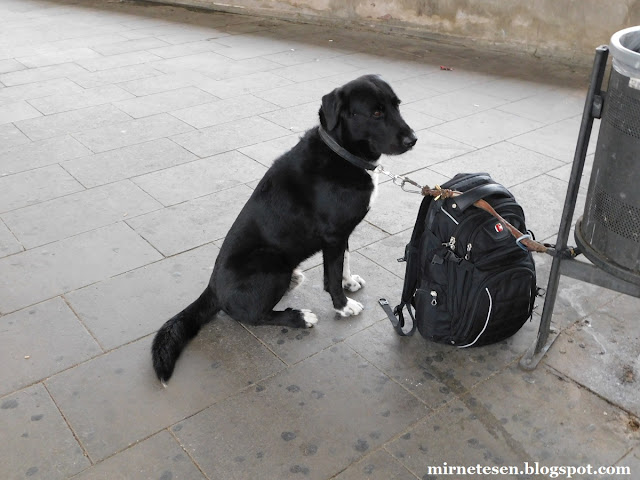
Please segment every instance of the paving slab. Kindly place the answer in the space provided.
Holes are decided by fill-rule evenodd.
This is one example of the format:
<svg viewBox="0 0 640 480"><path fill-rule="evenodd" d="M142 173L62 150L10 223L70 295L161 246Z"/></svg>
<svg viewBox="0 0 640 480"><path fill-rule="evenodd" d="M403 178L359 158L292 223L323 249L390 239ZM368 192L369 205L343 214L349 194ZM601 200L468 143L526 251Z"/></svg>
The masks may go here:
<svg viewBox="0 0 640 480"><path fill-rule="evenodd" d="M329 85L330 81L326 79L316 80L293 84L294 85L279 86L267 90L256 92L255 95L279 106L285 108L316 101L320 105L322 96L332 91L333 88L340 86L337 82L333 87Z"/></svg>
<svg viewBox="0 0 640 480"><path fill-rule="evenodd" d="M6 151L7 149L30 142L30 139L27 137L18 129L12 124L5 124L0 126L0 152ZM1 94L4 89L0 89Z"/></svg>
<svg viewBox="0 0 640 480"><path fill-rule="evenodd" d="M261 117L266 119L291 131L291 132L304 133L309 129L319 124L319 119L318 112L320 108L318 101L286 108L271 112L262 114Z"/></svg>
<svg viewBox="0 0 640 480"><path fill-rule="evenodd" d="M538 120L533 120L498 110L493 109L474 114L434 127L431 131L479 148L485 147L544 126L544 123Z"/></svg>
<svg viewBox="0 0 640 480"><path fill-rule="evenodd" d="M252 95L245 95L217 101L203 102L199 105L190 107L187 102L181 105L187 108L181 108L171 112L171 114L192 126L199 129L259 115L268 112L279 109L277 106Z"/></svg>
<svg viewBox="0 0 640 480"><path fill-rule="evenodd" d="M407 104L439 95L468 88L473 85L482 84L491 80L492 78L470 71L457 70L451 71L446 71L440 70L438 66L435 65L426 67L430 72L404 79L393 80L393 86L394 90L403 102ZM385 72L385 69L381 69L380 72Z"/></svg>
<svg viewBox="0 0 640 480"><path fill-rule="evenodd" d="M72 62L83 59L100 57L99 53L92 49L84 47L77 47L64 50L55 50L31 56L23 57L18 57L18 60L28 68L34 68L60 64L65 63Z"/></svg>
<svg viewBox="0 0 640 480"><path fill-rule="evenodd" d="M566 163L572 163L575 152L581 120L581 114L552 124L530 132L509 139L510 142L559 160ZM595 151L599 129L599 120L595 120L587 152L592 155Z"/></svg>
<svg viewBox="0 0 640 480"><path fill-rule="evenodd" d="M359 249L359 253L402 279L403 279L406 269L406 262L398 260L404 257L406 245L410 242L413 228L408 229L395 235L386 237L376 242Z"/></svg>
<svg viewBox="0 0 640 480"><path fill-rule="evenodd" d="M238 120L171 137L172 140L198 156L205 157L251 145L290 134L290 130L285 129L259 117Z"/></svg>
<svg viewBox="0 0 640 480"><path fill-rule="evenodd" d="M459 466L474 466L517 467L518 474L510 474L505 478L540 478L535 475L526 475L525 461L531 466L536 462L547 467L562 465L581 466L592 465L597 467L612 465L625 454L628 442L638 435L628 427L628 415L620 410L576 385L542 368L532 373L521 372L516 366L494 376L471 393L439 410L406 434L385 447L391 454L420 478L439 478L440 475L429 474L428 467ZM510 402L503 402L496 398L496 390L510 397ZM444 436L451 440L445 443L433 440ZM599 478L595 476L581 476L581 478ZM481 474L470 478L483 478Z"/></svg>
<svg viewBox="0 0 640 480"><path fill-rule="evenodd" d="M0 221L0 257L6 256L23 251L24 248L19 242L15 236L7 227L4 222Z"/></svg>
<svg viewBox="0 0 640 480"><path fill-rule="evenodd" d="M44 116L33 119L17 122L16 124L27 136L33 140L41 140L109 125L124 122L130 119L128 115L111 105L102 105Z"/></svg>
<svg viewBox="0 0 640 480"><path fill-rule="evenodd" d="M0 61L0 73L7 73L11 72L26 69L25 65L20 62L13 59L4 59Z"/></svg>
<svg viewBox="0 0 640 480"><path fill-rule="evenodd" d="M638 441L638 432L630 427L628 414L572 382L566 381L566 377L558 376L544 368L532 372L523 372L514 366L498 375L478 388L469 399L476 398L479 404L502 422L505 417L504 429L514 441L520 443L530 458L551 465L612 465L626 453L628 443ZM504 392L510 396L512 401L501 405L496 405L495 391Z"/></svg>
<svg viewBox="0 0 640 480"><path fill-rule="evenodd" d="M109 480L129 478L133 470L137 480L166 480L182 478L192 480L206 479L169 432L163 431L124 451L97 464L77 475L73 480Z"/></svg>
<svg viewBox="0 0 640 480"><path fill-rule="evenodd" d="M560 276L558 292L554 306L553 323L560 328L566 328L578 321L586 318L600 308L610 303L619 297L618 293L589 283L575 280L564 276ZM534 258L536 265L537 284L543 288L547 286L552 259L549 255L534 254ZM538 301L538 313L542 312L544 301L541 297ZM573 236L571 234L569 244L575 244L571 240ZM554 238L549 240L553 242Z"/></svg>
<svg viewBox="0 0 640 480"><path fill-rule="evenodd" d="M45 66L37 68L31 68L8 73L0 74L0 80L6 87L44 81L49 80L65 78L74 75L85 73L87 70L83 68L75 63L62 63L62 64L50 66Z"/></svg>
<svg viewBox="0 0 640 480"><path fill-rule="evenodd" d="M134 342L48 379L45 385L93 461L101 460L191 415L232 394L281 370L285 365L237 323L227 318L219 318L204 329L183 353L168 387L164 388L153 373L150 354L151 336Z"/></svg>
<svg viewBox="0 0 640 480"><path fill-rule="evenodd" d="M297 133L269 140L245 147L239 148L237 150L262 164L267 167L270 167L274 161L298 143L301 137L300 133Z"/></svg>
<svg viewBox="0 0 640 480"><path fill-rule="evenodd" d="M549 91L545 91L521 100L498 106L497 109L503 111L511 113L548 124L555 123L582 114L585 102L585 92L562 88Z"/></svg>
<svg viewBox="0 0 640 480"><path fill-rule="evenodd" d="M520 358L535 339L538 323L528 321L516 335L496 344L472 349L461 349L428 341L417 334L413 337L399 337L385 316L385 320L349 338L346 342L365 358L415 394L431 407L436 408L469 391L476 386ZM399 303L400 298L396 296L386 297L393 306ZM405 316L409 325L410 320L405 311Z"/></svg>
<svg viewBox="0 0 640 480"><path fill-rule="evenodd" d="M281 66L274 62L261 58L251 58L239 61L233 61L221 55L211 52L200 54L207 58L201 58L195 55L186 57L182 57L154 62L149 64L154 68L166 73L187 68L206 74L215 80L223 80L232 78L238 76L246 75L258 72L269 71Z"/></svg>
<svg viewBox="0 0 640 480"><path fill-rule="evenodd" d="M264 166L237 151L231 151L200 160L198 160L144 175L134 179L135 183L165 206L169 206L239 185L261 179L266 171Z"/></svg>
<svg viewBox="0 0 640 480"><path fill-rule="evenodd" d="M75 138L94 152L99 153L114 149L142 143L157 139L190 131L193 130L190 126L166 113L162 113L144 118L118 122L110 122L110 125L104 125L75 134Z"/></svg>
<svg viewBox="0 0 640 480"><path fill-rule="evenodd" d="M90 88L115 83L131 81L155 76L163 73L145 64L139 64L137 65L125 66L92 72L79 73L68 77L74 82L84 88Z"/></svg>
<svg viewBox="0 0 640 480"><path fill-rule="evenodd" d="M105 152L82 157L60 163L62 167L88 189L108 183L142 175L192 161L199 158L165 137L147 142L119 148ZM85 149L86 153L90 153L89 149Z"/></svg>
<svg viewBox="0 0 640 480"><path fill-rule="evenodd" d="M194 71L186 70L179 71L165 74L160 72L155 75L128 81L119 84L120 87L136 96L140 97L196 85L200 88L205 90L202 86L215 83L215 81L204 75Z"/></svg>
<svg viewBox="0 0 640 480"><path fill-rule="evenodd" d="M2 214L3 220L25 247L30 248L38 246L85 232L159 209L162 206L128 179L118 182L71 194Z"/></svg>
<svg viewBox="0 0 640 480"><path fill-rule="evenodd" d="M16 122L22 120L40 117L42 114L26 102L22 101L21 102L11 103L6 103L0 106L0 124L6 124Z"/></svg>
<svg viewBox="0 0 640 480"><path fill-rule="evenodd" d="M199 89L192 86L177 89L122 101L115 103L116 107L125 112L134 118L140 118L187 107L211 102L217 99L217 98Z"/></svg>
<svg viewBox="0 0 640 480"><path fill-rule="evenodd" d="M404 467L387 452L382 449L380 449L364 457L364 458L348 467L348 468L333 478L336 480L416 480L417 477Z"/></svg>
<svg viewBox="0 0 640 480"><path fill-rule="evenodd" d="M139 52L131 52L90 59L80 59L75 62L86 70L90 72L113 69L114 68L148 63L160 59L161 57L145 51Z"/></svg>
<svg viewBox="0 0 640 480"><path fill-rule="evenodd" d="M640 325L633 318L640 305L638 299L624 295L620 295L581 321L564 330L548 357L548 365L568 376L612 403L621 407L637 416L640 415L640 387L638 383L640 350L639 352ZM589 368L585 369L584 364L589 364Z"/></svg>
<svg viewBox="0 0 640 480"><path fill-rule="evenodd" d="M468 90L477 91L495 97L502 98L509 101L517 101L547 92L553 89L553 86L543 83L535 81L518 78L511 78L507 76L501 77L476 85L471 85Z"/></svg>
<svg viewBox="0 0 640 480"><path fill-rule="evenodd" d="M0 353L0 359L6 367L0 391L1 396L23 388L102 353L102 350L62 298L58 297L2 317L0 332L7 343Z"/></svg>
<svg viewBox="0 0 640 480"><path fill-rule="evenodd" d="M0 313L7 313L118 274L160 259L161 255L127 226L122 223L112 225L75 236L41 247L32 249L0 259L0 267L4 273L0 279Z"/></svg>
<svg viewBox="0 0 640 480"><path fill-rule="evenodd" d="M62 94L56 94L30 100L29 103L34 106L37 110L47 115L94 106L101 105L132 98L132 95L118 86L114 85L107 85L98 87L86 89L81 92L70 94L66 93Z"/></svg>
<svg viewBox="0 0 640 480"><path fill-rule="evenodd" d="M427 407L344 345L340 344L332 347L283 372L215 405L193 417L175 425L172 430L186 449L210 478L241 479L249 477L278 478L295 478L301 474L304 478L317 479L330 478L413 423L428 411ZM215 421L220 418L226 418L224 425ZM242 432L252 431L250 436Z"/></svg>
<svg viewBox="0 0 640 480"><path fill-rule="evenodd" d="M463 171L471 165L478 166L483 172L490 172L494 180L509 188L524 182L535 179L547 172L563 165L560 161L507 142L502 142L457 157L431 166L430 169L450 178Z"/></svg>
<svg viewBox="0 0 640 480"><path fill-rule="evenodd" d="M124 40L120 42L116 42L99 45L94 45L92 49L102 55L106 56L126 53L144 50L155 49L169 45L168 43L156 38L141 38L143 39L128 40Z"/></svg>
<svg viewBox="0 0 640 480"><path fill-rule="evenodd" d="M51 139L33 142L30 142L27 138L23 144L11 146L6 150L0 152L0 169L1 174L5 174L16 173L36 168L55 164L55 163L75 158L84 156L91 153L89 150L72 137L67 135L63 135Z"/></svg>
<svg viewBox="0 0 640 480"><path fill-rule="evenodd" d="M616 464L626 469L630 472L637 472L640 467L640 447L636 447L623 458Z"/></svg>
<svg viewBox="0 0 640 480"><path fill-rule="evenodd" d="M437 95L408 104L408 108L426 112L437 118L448 121L453 120L476 113L503 105L507 100L478 92L477 90L463 90Z"/></svg>
<svg viewBox="0 0 640 480"><path fill-rule="evenodd" d="M391 234L395 234L412 227L415 223L417 213L422 197L416 194L399 194L403 193L398 186L390 182L379 184L378 191L378 196L373 207L367 214L367 221L384 231ZM423 177L420 175L412 175L418 182Z"/></svg>
<svg viewBox="0 0 640 480"><path fill-rule="evenodd" d="M10 176L0 177L0 213L5 212L58 197L84 190L83 186L58 165L49 166L20 173Z"/></svg>
<svg viewBox="0 0 640 480"><path fill-rule="evenodd" d="M442 473L447 466L460 466L464 467L480 465L491 468L515 465L519 470L522 466L521 448L515 447L516 453L509 443L509 436L500 427L500 422L477 407L477 400L468 405L459 400L454 400L428 417L418 425L384 447L393 457L418 478L425 480L433 480L449 477ZM510 480L523 480L531 477L504 474L494 478L506 478ZM468 474L461 478L479 480L487 476ZM442 438L448 438L447 442L437 441Z"/></svg>
<svg viewBox="0 0 640 480"><path fill-rule="evenodd" d="M126 222L165 256L173 255L224 237L251 194L253 190L243 185L241 185L160 210L131 219Z"/></svg>
<svg viewBox="0 0 640 480"><path fill-rule="evenodd" d="M10 103L26 100L32 100L54 95L69 95L82 93L83 89L77 84L65 78L35 82L16 86L8 86L0 91L0 105Z"/></svg>
<svg viewBox="0 0 640 480"><path fill-rule="evenodd" d="M210 244L189 251L130 271L80 289L65 294L65 299L87 328L105 350L110 350L150 334L159 329L164 322L194 301L207 284L219 249Z"/></svg>
<svg viewBox="0 0 640 480"><path fill-rule="evenodd" d="M88 467L90 463L47 391L42 385L39 384L3 398L0 402L0 419L2 420L4 441L0 443L0 454L3 459L3 475L10 479L26 478L60 480L65 479Z"/></svg>

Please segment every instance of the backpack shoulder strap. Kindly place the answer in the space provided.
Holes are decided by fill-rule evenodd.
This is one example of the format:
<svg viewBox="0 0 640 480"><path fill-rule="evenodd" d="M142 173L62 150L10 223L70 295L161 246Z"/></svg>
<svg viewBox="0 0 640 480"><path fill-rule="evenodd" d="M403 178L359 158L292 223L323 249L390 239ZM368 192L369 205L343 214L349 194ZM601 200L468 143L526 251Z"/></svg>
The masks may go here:
<svg viewBox="0 0 640 480"><path fill-rule="evenodd" d="M405 276L402 295L402 302L408 304L412 297L416 287L418 279L418 257L420 241L425 229L425 220L430 206L432 205L433 197L427 196L422 201L414 227L410 242L406 245L404 259L406 262Z"/></svg>
<svg viewBox="0 0 640 480"><path fill-rule="evenodd" d="M379 303L387 315L395 331L401 336L413 336L416 330L417 326L414 315L411 309L411 305L402 303L392 310L388 301L384 298L379 299ZM405 306L412 320L412 326L410 330L406 332L402 330L405 324L404 320L404 316L402 311Z"/></svg>

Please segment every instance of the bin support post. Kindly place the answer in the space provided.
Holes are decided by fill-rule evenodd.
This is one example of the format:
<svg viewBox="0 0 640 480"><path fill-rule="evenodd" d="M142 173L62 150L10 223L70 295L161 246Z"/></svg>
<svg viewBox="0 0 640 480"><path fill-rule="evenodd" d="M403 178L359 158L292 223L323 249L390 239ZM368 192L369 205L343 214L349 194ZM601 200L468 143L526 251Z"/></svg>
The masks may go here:
<svg viewBox="0 0 640 480"><path fill-rule="evenodd" d="M556 251L561 252L566 249L569 235L575 210L575 206L594 120L601 117L603 98L601 89L609 51L608 46L604 45L596 49L595 57L581 123L571 172L556 244ZM551 320L558 289L562 256L559 254L554 257L547 286L544 305L536 341L527 352L520 362L521 367L528 370L534 369L557 337L557 332L551 332Z"/></svg>

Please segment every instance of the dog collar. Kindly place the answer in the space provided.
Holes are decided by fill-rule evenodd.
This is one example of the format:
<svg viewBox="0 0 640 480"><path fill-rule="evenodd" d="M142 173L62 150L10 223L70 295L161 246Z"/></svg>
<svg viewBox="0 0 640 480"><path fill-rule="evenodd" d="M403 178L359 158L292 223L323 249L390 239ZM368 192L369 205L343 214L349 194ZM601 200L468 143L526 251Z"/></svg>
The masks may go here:
<svg viewBox="0 0 640 480"><path fill-rule="evenodd" d="M341 146L326 132L322 126L318 126L318 131L323 142L333 151L341 157L357 167L367 170L372 171L377 168L377 163L372 163L352 154Z"/></svg>

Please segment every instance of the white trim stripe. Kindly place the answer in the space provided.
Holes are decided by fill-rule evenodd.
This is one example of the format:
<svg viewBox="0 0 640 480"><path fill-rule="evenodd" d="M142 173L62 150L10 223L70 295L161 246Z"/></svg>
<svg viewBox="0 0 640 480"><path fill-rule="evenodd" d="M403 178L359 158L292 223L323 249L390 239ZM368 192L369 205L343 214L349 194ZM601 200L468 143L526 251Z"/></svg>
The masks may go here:
<svg viewBox="0 0 640 480"><path fill-rule="evenodd" d="M475 344L485 331L488 325L489 321L492 311L492 298L488 288L484 288L489 298L489 307L485 324L482 330L475 339L474 341L466 345L460 346L457 348L466 348L471 346Z"/></svg>
<svg viewBox="0 0 640 480"><path fill-rule="evenodd" d="M455 220L455 218L445 210L443 209L445 208L441 207L442 212L446 214L456 225L459 225L459 222Z"/></svg>

